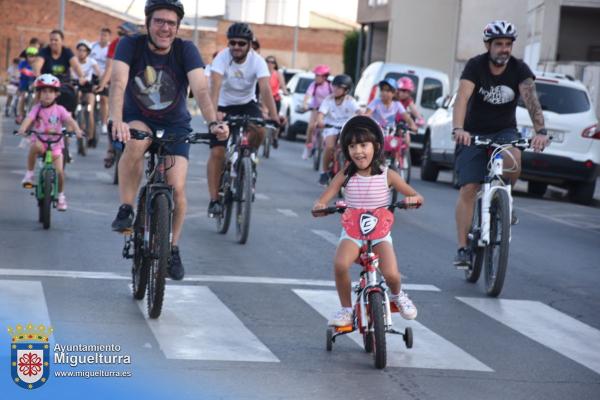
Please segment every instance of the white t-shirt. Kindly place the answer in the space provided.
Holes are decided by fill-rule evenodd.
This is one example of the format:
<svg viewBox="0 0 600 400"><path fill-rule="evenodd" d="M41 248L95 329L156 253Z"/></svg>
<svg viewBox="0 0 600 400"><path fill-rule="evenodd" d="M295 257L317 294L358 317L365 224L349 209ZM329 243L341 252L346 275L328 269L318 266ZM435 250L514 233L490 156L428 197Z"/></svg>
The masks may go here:
<svg viewBox="0 0 600 400"><path fill-rule="evenodd" d="M345 122L359 110L359 105L353 97L346 95L342 103L338 105L333 94L326 97L321 104L319 108L319 113L324 113L324 123L327 125L332 125L338 127L342 127ZM338 134L340 129L334 128L325 128L323 132L325 137L333 134Z"/></svg>
<svg viewBox="0 0 600 400"><path fill-rule="evenodd" d="M97 63L99 67L101 75L102 73L103 75L106 67L106 62L109 45L108 44L102 48L99 42L94 42L96 43L92 44L91 51L88 57L94 59Z"/></svg>
<svg viewBox="0 0 600 400"><path fill-rule="evenodd" d="M232 58L229 49L223 49L215 58L211 64L211 71L223 75L222 84L219 96L218 106L242 105L256 100L255 92L256 84L258 79L270 76L267 64L263 58L253 50L249 52L243 64L237 64Z"/></svg>
<svg viewBox="0 0 600 400"><path fill-rule="evenodd" d="M90 57L88 56L85 63L82 64L77 58L77 60L82 70L84 79L86 79L90 83L92 79L92 75L94 74L94 66L98 65L96 61ZM71 68L71 75L73 79L74 79L78 78L73 68Z"/></svg>

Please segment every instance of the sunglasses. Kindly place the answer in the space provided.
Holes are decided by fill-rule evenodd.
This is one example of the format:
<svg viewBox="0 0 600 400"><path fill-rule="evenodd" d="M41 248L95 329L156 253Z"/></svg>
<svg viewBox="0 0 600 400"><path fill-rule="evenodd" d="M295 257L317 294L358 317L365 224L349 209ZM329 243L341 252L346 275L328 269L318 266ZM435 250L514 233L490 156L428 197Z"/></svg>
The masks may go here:
<svg viewBox="0 0 600 400"><path fill-rule="evenodd" d="M275 64L277 63L273 60L267 60L266 62L269 64Z"/></svg>
<svg viewBox="0 0 600 400"><path fill-rule="evenodd" d="M248 45L248 42L246 41L240 40L242 41L234 40L229 40L229 46L236 47L244 47Z"/></svg>

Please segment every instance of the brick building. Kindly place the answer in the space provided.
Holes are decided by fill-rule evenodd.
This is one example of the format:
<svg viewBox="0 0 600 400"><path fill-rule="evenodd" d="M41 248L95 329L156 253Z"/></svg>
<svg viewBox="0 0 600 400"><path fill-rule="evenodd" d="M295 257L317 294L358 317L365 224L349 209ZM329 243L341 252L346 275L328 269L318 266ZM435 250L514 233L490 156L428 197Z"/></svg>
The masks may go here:
<svg viewBox="0 0 600 400"><path fill-rule="evenodd" d="M31 37L37 37L43 42L47 42L49 32L59 26L59 18L60 0L21 0L17 2L0 0L0 15L3 15L4 22L0 27L0 77L4 78L10 61L26 47ZM101 27L109 27L115 36L117 26L126 20L143 25L144 21L132 19L123 14L80 0L69 0L66 5L64 29L66 46L73 47L79 39L97 40ZM344 32L333 29L320 29L300 28L296 67L307 69L318 63L329 63L334 73L343 71L343 50ZM275 55L281 65L291 66L294 32L294 27L274 25L261 25L251 25L261 43L263 55ZM207 28L199 30L198 45L204 60L210 61L213 52L226 46L226 31L231 21L220 20L216 29ZM178 36L192 40L193 29L182 26Z"/></svg>

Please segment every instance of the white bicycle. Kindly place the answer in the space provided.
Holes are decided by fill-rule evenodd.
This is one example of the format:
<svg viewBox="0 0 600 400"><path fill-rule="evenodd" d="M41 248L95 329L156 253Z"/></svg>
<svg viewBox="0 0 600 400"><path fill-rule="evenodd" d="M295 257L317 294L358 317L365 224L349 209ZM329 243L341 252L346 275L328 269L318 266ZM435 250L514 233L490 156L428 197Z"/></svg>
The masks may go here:
<svg viewBox="0 0 600 400"><path fill-rule="evenodd" d="M486 139L475 136L472 140L472 144L478 147L488 149L490 155L487 167L488 173L477 195L471 227L468 237L468 246L471 250L471 261L469 266L465 271L465 278L468 282L475 283L479 278L483 266L485 266L485 287L487 295L494 297L499 295L503 287L507 269L511 231L512 199L510 183L504 181L502 177L503 172L512 172L512 170L504 171L503 155L513 156L507 150L513 147L524 149L529 147L529 139L519 139L504 143L498 143L490 139Z"/></svg>

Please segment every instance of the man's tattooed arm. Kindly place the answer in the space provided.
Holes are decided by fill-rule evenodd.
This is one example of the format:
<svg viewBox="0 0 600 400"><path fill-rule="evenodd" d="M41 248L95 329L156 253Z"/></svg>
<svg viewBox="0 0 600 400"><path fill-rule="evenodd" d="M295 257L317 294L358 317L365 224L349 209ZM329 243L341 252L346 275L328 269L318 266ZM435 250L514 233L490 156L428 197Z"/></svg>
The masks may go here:
<svg viewBox="0 0 600 400"><path fill-rule="evenodd" d="M537 132L544 127L544 118L541 106L539 101L537 95L535 84L532 78L528 78L519 85L520 94L527 109L531 118L535 132Z"/></svg>

